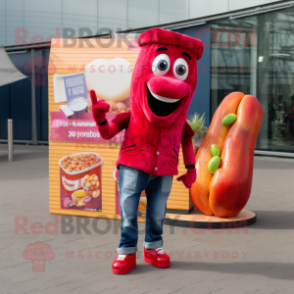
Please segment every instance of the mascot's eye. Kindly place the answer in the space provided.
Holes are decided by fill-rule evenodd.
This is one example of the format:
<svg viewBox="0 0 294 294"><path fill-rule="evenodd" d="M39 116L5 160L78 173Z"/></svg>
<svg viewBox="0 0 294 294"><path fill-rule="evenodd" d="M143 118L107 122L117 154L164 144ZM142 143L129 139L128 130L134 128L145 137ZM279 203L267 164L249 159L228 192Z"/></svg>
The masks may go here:
<svg viewBox="0 0 294 294"><path fill-rule="evenodd" d="M163 60L160 60L157 65L157 66L160 71L164 71L168 68L168 64L167 61Z"/></svg>
<svg viewBox="0 0 294 294"><path fill-rule="evenodd" d="M182 58L178 58L175 62L173 66L173 70L175 77L181 80L185 80L187 78L189 69L187 62Z"/></svg>
<svg viewBox="0 0 294 294"><path fill-rule="evenodd" d="M176 73L181 76L185 74L186 73L186 69L185 65L178 65L176 68Z"/></svg>
<svg viewBox="0 0 294 294"><path fill-rule="evenodd" d="M152 66L152 70L155 75L163 75L167 73L170 67L170 61L169 57L165 54L159 54L153 61Z"/></svg>

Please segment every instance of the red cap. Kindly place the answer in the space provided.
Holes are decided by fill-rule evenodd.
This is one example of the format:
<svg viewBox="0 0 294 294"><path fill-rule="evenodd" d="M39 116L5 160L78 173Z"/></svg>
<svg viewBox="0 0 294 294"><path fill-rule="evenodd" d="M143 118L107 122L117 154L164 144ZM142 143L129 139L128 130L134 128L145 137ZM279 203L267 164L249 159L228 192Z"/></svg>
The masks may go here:
<svg viewBox="0 0 294 294"><path fill-rule="evenodd" d="M195 54L197 59L197 60L201 59L203 52L204 48L203 43L201 40L194 38L175 32L158 28L154 28L145 32L140 35L138 43L140 47L145 44L152 43L162 43L179 46L189 50Z"/></svg>

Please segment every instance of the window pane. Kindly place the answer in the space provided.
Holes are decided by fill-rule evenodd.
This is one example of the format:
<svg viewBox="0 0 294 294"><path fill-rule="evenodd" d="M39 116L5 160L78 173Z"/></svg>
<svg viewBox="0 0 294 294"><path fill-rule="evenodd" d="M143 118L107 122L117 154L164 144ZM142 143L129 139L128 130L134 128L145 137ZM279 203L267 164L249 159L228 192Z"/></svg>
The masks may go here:
<svg viewBox="0 0 294 294"><path fill-rule="evenodd" d="M252 17L247 19L237 20L224 20L212 25L211 64L211 110L213 114L225 96L232 92L237 91L249 94L256 95L256 62L257 54L256 17Z"/></svg>
<svg viewBox="0 0 294 294"><path fill-rule="evenodd" d="M35 43L43 41L50 40L55 37L60 37L59 33L61 29L61 1L57 0L44 1L26 0L24 2L24 21L25 27L28 31L29 35L28 39L29 39L28 43ZM61 34L62 37L62 31Z"/></svg>
<svg viewBox="0 0 294 294"><path fill-rule="evenodd" d="M6 35L5 28L6 30L5 22L6 16L5 18L6 13L5 4L5 0L0 0L0 46L5 46L6 44Z"/></svg>
<svg viewBox="0 0 294 294"><path fill-rule="evenodd" d="M96 35L97 31L97 0L82 0L84 1L63 0L63 7L62 11L63 15L63 27L66 28L74 29L75 37L82 36L87 36Z"/></svg>
<svg viewBox="0 0 294 294"><path fill-rule="evenodd" d="M128 24L129 28L134 28L152 26L157 25L159 20L158 15L159 14L158 9L159 5L158 0L151 0L147 1L143 0L129 0L128 3Z"/></svg>
<svg viewBox="0 0 294 294"><path fill-rule="evenodd" d="M98 3L98 30L101 30L103 28L107 28L108 30L112 30L116 32L118 30L126 30L128 26L127 23L127 1L125 0L99 0ZM105 33L107 31L101 31L101 33Z"/></svg>
<svg viewBox="0 0 294 294"><path fill-rule="evenodd" d="M294 112L294 101L290 98L294 93L293 77L294 69L294 57L293 53L294 39L293 33L294 27L294 9L289 9L260 15L258 18L258 36L260 36L258 46L258 60L257 95L262 103L264 112L263 123L257 147L258 149L274 151L294 151L293 141L294 137L294 115L287 113L292 109Z"/></svg>
<svg viewBox="0 0 294 294"><path fill-rule="evenodd" d="M245 18L233 20L225 20L217 22L212 25L211 72L211 111L212 115L226 94L237 91L256 96L260 101L263 107L263 121L257 143L256 150L294 152L294 114L290 114L291 108L294 113L294 100L290 100L294 92L293 76L294 72L294 57L293 53L294 39L294 10L292 8Z"/></svg>
<svg viewBox="0 0 294 294"><path fill-rule="evenodd" d="M28 29L24 27L23 8L23 1L21 0L17 0L15 1L6 1L6 45L10 45L10 46L19 44L21 45L23 44L22 40L22 36L26 35L26 29ZM29 43L27 38L25 41Z"/></svg>
<svg viewBox="0 0 294 294"><path fill-rule="evenodd" d="M179 21L183 20L188 19L188 13L189 9L188 0L180 0L182 1L174 0L160 0L159 5L159 23L162 24L166 23Z"/></svg>

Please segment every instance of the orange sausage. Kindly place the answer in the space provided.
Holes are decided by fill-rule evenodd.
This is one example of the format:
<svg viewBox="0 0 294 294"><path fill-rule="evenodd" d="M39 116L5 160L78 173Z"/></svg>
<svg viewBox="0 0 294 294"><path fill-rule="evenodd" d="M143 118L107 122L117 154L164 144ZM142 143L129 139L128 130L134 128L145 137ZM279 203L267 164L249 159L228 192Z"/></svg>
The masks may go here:
<svg viewBox="0 0 294 294"><path fill-rule="evenodd" d="M262 123L262 107L259 101L253 96L247 95L241 101L237 111L237 121L231 126L223 144L221 156L221 165L214 175L210 183L209 205L214 215L221 217L232 217L238 215L240 211L244 208L250 196L252 184L254 153L256 140Z"/></svg>
<svg viewBox="0 0 294 294"><path fill-rule="evenodd" d="M203 213L207 215L213 215L213 212L209 205L209 186L213 176L208 169L208 164L212 156L210 150L211 145L215 144L219 147L222 153L223 143L230 127L231 126L225 126L221 124L222 119L227 115L231 113L236 113L239 104L242 99L245 95L239 92L233 92L224 98L224 99L216 111L213 117L211 124L207 133L204 140L198 150L196 156L196 163L197 177L196 181L192 186L190 190L190 194L193 202L197 209Z"/></svg>

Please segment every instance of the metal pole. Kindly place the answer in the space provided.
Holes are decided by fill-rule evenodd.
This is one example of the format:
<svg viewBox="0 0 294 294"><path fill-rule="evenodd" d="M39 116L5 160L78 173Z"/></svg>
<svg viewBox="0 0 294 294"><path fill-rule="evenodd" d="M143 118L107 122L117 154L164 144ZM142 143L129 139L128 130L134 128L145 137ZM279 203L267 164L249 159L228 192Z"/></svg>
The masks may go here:
<svg viewBox="0 0 294 294"><path fill-rule="evenodd" d="M35 84L34 79L35 81L34 68L34 49L31 50L31 54L32 78L31 87L32 95L31 99L32 105L32 142L35 146L37 143L37 135L36 116L36 108L35 89Z"/></svg>
<svg viewBox="0 0 294 294"><path fill-rule="evenodd" d="M8 119L7 123L8 133L8 161L11 162L13 161L13 121L12 119Z"/></svg>

